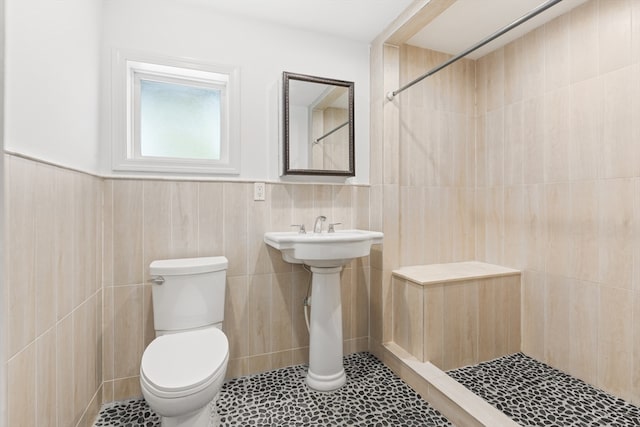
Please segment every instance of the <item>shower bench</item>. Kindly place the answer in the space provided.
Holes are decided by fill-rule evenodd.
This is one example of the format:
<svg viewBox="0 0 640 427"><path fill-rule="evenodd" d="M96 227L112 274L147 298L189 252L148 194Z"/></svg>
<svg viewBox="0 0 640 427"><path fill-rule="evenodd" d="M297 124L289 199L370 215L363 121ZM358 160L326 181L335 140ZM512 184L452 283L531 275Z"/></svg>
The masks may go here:
<svg viewBox="0 0 640 427"><path fill-rule="evenodd" d="M421 362L429 361L444 371L478 363L520 351L521 336L520 311L520 271L501 266L474 261L403 267L392 272L392 326L393 342Z"/></svg>

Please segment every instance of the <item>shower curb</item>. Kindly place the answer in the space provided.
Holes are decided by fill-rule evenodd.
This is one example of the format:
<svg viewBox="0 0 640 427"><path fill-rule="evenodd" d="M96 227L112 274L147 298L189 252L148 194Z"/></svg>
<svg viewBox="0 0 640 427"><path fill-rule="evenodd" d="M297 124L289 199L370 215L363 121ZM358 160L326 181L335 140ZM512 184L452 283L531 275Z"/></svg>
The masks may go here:
<svg viewBox="0 0 640 427"><path fill-rule="evenodd" d="M378 355L385 364L417 392L436 409L457 426L519 427L519 424L456 381L430 362L421 362L393 342L389 342L380 346Z"/></svg>

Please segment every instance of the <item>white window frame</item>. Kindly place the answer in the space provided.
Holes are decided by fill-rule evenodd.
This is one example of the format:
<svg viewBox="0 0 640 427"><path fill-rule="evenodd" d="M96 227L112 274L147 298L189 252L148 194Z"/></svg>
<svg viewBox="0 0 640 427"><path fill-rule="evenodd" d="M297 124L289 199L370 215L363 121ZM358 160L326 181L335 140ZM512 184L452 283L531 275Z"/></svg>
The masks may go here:
<svg viewBox="0 0 640 427"><path fill-rule="evenodd" d="M240 173L239 80L237 67L219 65L190 60L185 60L117 49L113 53L112 70L112 169L118 171L183 174L236 175ZM142 156L140 152L139 135L139 85L140 79L219 89L221 90L221 122L220 159L216 160Z"/></svg>

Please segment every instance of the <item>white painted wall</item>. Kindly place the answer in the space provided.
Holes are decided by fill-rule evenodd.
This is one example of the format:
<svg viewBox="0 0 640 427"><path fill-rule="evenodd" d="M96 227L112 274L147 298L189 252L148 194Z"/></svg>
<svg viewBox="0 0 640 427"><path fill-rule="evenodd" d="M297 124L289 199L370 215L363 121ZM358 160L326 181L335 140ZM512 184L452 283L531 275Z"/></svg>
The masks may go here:
<svg viewBox="0 0 640 427"><path fill-rule="evenodd" d="M241 134L242 158L240 179L279 181L280 79L284 71L355 81L356 165L357 176L347 181L354 183L369 183L369 44L231 15L216 13L201 3L182 0L6 0L6 109L5 150L76 169L107 176L118 176L111 170L110 129L110 65L112 48L127 48L183 58L193 58L216 63L240 66L241 79Z"/></svg>
<svg viewBox="0 0 640 427"><path fill-rule="evenodd" d="M8 401L7 397L7 362L6 358L8 353L6 344L8 337L8 333L5 322L6 317L5 312L8 307L6 303L0 303L0 427L6 427L8 422L7 415L7 405ZM4 75L5 55L5 4L4 0L0 0L0 148L4 148L4 122L5 112L4 105L5 79ZM5 210L4 195L5 177L4 154L0 158L0 224L5 224ZM6 252L5 248L4 227L0 227L0 271L6 271L4 259ZM0 275L0 295L4 301L8 301L8 287L5 280L6 275Z"/></svg>
<svg viewBox="0 0 640 427"><path fill-rule="evenodd" d="M110 94L110 76L106 74L110 70L111 52L113 48L123 48L183 58L191 58L214 63L239 66L241 82L241 134L242 154L240 179L279 181L279 99L281 75L285 71L355 81L356 167L357 176L347 181L355 183L369 183L369 44L281 26L238 16L216 13L200 3L174 0L104 0L103 62L103 94ZM100 173L117 177L110 167L110 108L108 96L103 96L104 117Z"/></svg>
<svg viewBox="0 0 640 427"><path fill-rule="evenodd" d="M102 0L5 0L6 17L5 136L5 150L18 153L65 166L96 173L99 169L99 105L100 41Z"/></svg>

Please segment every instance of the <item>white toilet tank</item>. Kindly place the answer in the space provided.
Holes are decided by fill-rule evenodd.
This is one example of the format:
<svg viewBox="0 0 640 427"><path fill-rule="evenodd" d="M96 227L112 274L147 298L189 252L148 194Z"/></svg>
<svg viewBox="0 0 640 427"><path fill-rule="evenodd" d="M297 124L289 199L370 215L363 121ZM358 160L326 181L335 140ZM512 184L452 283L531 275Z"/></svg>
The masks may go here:
<svg viewBox="0 0 640 427"><path fill-rule="evenodd" d="M221 328L224 317L226 270L229 263L225 256L161 260L153 261L150 265L150 273L153 282L152 293L154 320L154 327L157 336L172 333L211 326L215 326Z"/></svg>

